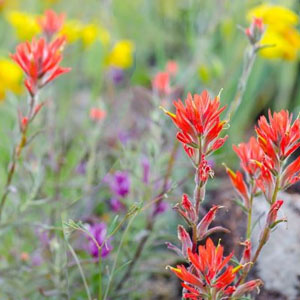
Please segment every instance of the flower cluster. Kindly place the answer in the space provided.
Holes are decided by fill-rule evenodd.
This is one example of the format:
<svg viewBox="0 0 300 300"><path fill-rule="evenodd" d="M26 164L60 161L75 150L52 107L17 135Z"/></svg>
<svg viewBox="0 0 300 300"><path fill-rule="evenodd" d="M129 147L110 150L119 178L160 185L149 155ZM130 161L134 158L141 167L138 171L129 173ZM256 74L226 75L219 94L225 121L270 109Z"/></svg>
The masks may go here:
<svg viewBox="0 0 300 300"><path fill-rule="evenodd" d="M112 194L112 198L110 200L110 205L113 211L117 212L124 208L125 207L123 201L124 198L129 194L130 190L130 180L129 173L126 171L117 171L113 174L109 174L105 176L104 181L106 183L107 183L109 187Z"/></svg>
<svg viewBox="0 0 300 300"><path fill-rule="evenodd" d="M170 267L171 271L175 273L182 281L182 285L184 289L183 296L184 298L197 300L202 299L222 299L230 297L234 298L238 298L260 286L263 283L258 279L249 281L240 285L234 284L234 281L238 282L239 271L247 265L239 265L234 267L228 264L233 256L233 252L224 258L223 255L224 250L221 245L215 246L210 238L207 238L205 246L199 246L197 253L191 251L191 248L187 248L187 258L191 265L187 268L183 265L179 265L175 268Z"/></svg>
<svg viewBox="0 0 300 300"><path fill-rule="evenodd" d="M184 149L197 168L199 166L203 158L222 147L228 137L226 136L222 138L219 136L227 121L221 121L220 118L221 113L225 110L225 107L220 107L220 97L218 96L213 99L211 99L207 91L203 91L200 95L198 94L193 95L189 94L188 95L184 105L182 100L174 101L174 105L176 109L176 114L172 113L166 110L163 111L170 117L179 130L177 134L177 138L183 145Z"/></svg>

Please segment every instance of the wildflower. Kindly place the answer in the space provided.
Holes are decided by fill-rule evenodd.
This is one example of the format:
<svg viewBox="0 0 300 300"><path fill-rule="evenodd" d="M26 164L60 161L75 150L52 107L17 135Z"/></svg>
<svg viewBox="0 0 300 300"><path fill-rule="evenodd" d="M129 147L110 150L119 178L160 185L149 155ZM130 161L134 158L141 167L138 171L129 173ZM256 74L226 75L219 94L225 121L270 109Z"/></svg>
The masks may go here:
<svg viewBox="0 0 300 300"><path fill-rule="evenodd" d="M77 20L69 20L65 22L60 32L60 35L65 36L68 43L72 43L77 41L81 38L81 34L82 26L81 22Z"/></svg>
<svg viewBox="0 0 300 300"><path fill-rule="evenodd" d="M169 206L167 202L160 200L162 201L157 201L154 205L153 213L151 214L154 216L158 216L156 215L162 214L167 210Z"/></svg>
<svg viewBox="0 0 300 300"><path fill-rule="evenodd" d="M263 161L265 156L264 153L256 139L253 137L251 137L248 143L242 143L238 145L233 145L233 149L236 153L240 159L241 163L240 162L242 169L252 178L256 176L260 169L256 162L261 162Z"/></svg>
<svg viewBox="0 0 300 300"><path fill-rule="evenodd" d="M238 272L243 266L240 265L234 268L233 266L228 265L230 260L233 256L233 252L226 257L223 257L223 247L219 244L216 248L211 239L207 239L205 246L198 246L198 253L193 253L189 247L187 251L188 258L191 264L191 267L187 269L184 265L179 265L175 268L170 267L172 272L183 281L182 285L186 290L183 296L188 299L198 299L209 298L213 292L215 294L217 299L230 296L238 289L232 284L237 276ZM244 294L254 289L260 282L255 285L248 282L246 286L243 286L243 294Z"/></svg>
<svg viewBox="0 0 300 300"><path fill-rule="evenodd" d="M198 220L198 216L196 212L195 208L189 198L186 194L183 194L181 203L179 205L179 203L175 205L174 209L177 210L180 215L186 220L188 224L193 224L197 222Z"/></svg>
<svg viewBox="0 0 300 300"><path fill-rule="evenodd" d="M110 66L117 67L123 69L125 69L130 68L133 62L133 55L134 47L133 43L129 40L119 40L121 41L117 42L109 54L107 58L107 64Z"/></svg>
<svg viewBox="0 0 300 300"><path fill-rule="evenodd" d="M226 171L232 183L236 190L243 200L245 206L248 210L250 208L248 188L243 178L242 172L238 171L235 173L230 169L227 167L226 166Z"/></svg>
<svg viewBox="0 0 300 300"><path fill-rule="evenodd" d="M124 70L120 68L112 67L111 67L109 71L110 78L111 78L115 85L120 84L124 79Z"/></svg>
<svg viewBox="0 0 300 300"><path fill-rule="evenodd" d="M170 117L178 128L177 138L184 146L184 148L190 158L198 165L201 161L202 154L206 156L212 152L222 147L228 137L220 138L219 135L224 128L226 121L220 121L220 114L224 111L225 107L220 107L219 96L212 100L209 96L207 91L203 91L201 95L196 94L193 96L189 93L184 105L180 100L174 101L174 105L176 108L176 113L174 114L164 109L165 113Z"/></svg>
<svg viewBox="0 0 300 300"><path fill-rule="evenodd" d="M60 31L63 25L65 19L65 15L64 13L58 14L54 11L50 9L45 11L44 15L37 18L37 22L41 28L43 32L49 39L55 34Z"/></svg>
<svg viewBox="0 0 300 300"><path fill-rule="evenodd" d="M22 72L14 63L9 60L5 58L0 58L0 101L4 100L6 95L6 92L11 91L15 93L19 93L21 92L21 88Z"/></svg>
<svg viewBox="0 0 300 300"><path fill-rule="evenodd" d="M254 279L256 280L251 280L243 284L238 286L234 293L232 295L233 298L237 298L241 297L245 294L257 288L259 293L259 287L264 283L259 279Z"/></svg>
<svg viewBox="0 0 300 300"><path fill-rule="evenodd" d="M170 76L175 76L177 74L178 68L178 66L176 62L177 61L169 60L166 65L166 71L169 75L170 73Z"/></svg>
<svg viewBox="0 0 300 300"><path fill-rule="evenodd" d="M262 4L257 6L250 10L248 14L248 18L261 18L264 24L266 24L266 30L261 40L261 45L271 45L271 47L266 47L261 49L259 53L263 56L267 58L280 58L288 60L295 60L297 57L297 53L300 47L300 35L295 26L298 25L298 16L292 11L282 6L266 4Z"/></svg>
<svg viewBox="0 0 300 300"><path fill-rule="evenodd" d="M41 32L40 28L36 21L36 17L34 15L27 13L16 11L9 11L6 16L8 21L14 28L19 39L22 40L30 40L35 36Z"/></svg>
<svg viewBox="0 0 300 300"><path fill-rule="evenodd" d="M294 160L291 164L287 166L282 175L281 183L281 187L284 189L286 189L286 188L300 180L300 155L298 158Z"/></svg>
<svg viewBox="0 0 300 300"><path fill-rule="evenodd" d="M116 213L121 211L121 210L125 208L124 204L120 201L120 199L116 197L112 197L110 200L110 206L113 212L117 212Z"/></svg>
<svg viewBox="0 0 300 300"><path fill-rule="evenodd" d="M58 66L62 58L61 50L65 41L65 37L61 37L56 39L52 42L48 44L44 38L37 40L33 39L31 43L27 42L19 44L16 49L16 53L11 56L14 61L22 68L26 75L25 85L31 95L36 95L37 90L41 88L54 79L62 74L70 71L70 68L65 68Z"/></svg>
<svg viewBox="0 0 300 300"><path fill-rule="evenodd" d="M90 112L90 116L91 120L95 121L99 121L103 120L106 116L106 111L103 110L99 108L91 108Z"/></svg>
<svg viewBox="0 0 300 300"><path fill-rule="evenodd" d="M104 180L109 186L112 193L116 196L124 198L125 197L129 194L130 190L130 180L129 175L127 171L117 171L112 175L110 174L106 175L105 180Z"/></svg>
<svg viewBox="0 0 300 300"><path fill-rule="evenodd" d="M267 217L266 224L267 227L272 228L277 221L277 217L278 211L282 205L283 204L283 200L277 200L271 207Z"/></svg>
<svg viewBox="0 0 300 300"><path fill-rule="evenodd" d="M204 155L203 154L200 163L198 167L198 175L201 181L201 182L205 183L208 179L209 177L213 177L214 175L214 173L212 169L207 160L206 160Z"/></svg>
<svg viewBox="0 0 300 300"><path fill-rule="evenodd" d="M263 21L261 18L258 18L254 17L250 26L251 27L246 28L245 33L246 35L249 39L250 43L254 45L258 43L261 39L262 36L264 32L264 28Z"/></svg>
<svg viewBox="0 0 300 300"><path fill-rule="evenodd" d="M112 247L109 241L105 241L107 232L107 227L105 223L104 222L100 222L100 223L93 224L91 225L87 225L87 228L90 234L91 234L98 244L98 245L95 242L89 235L88 238L88 242L87 249L90 254L91 255L95 258L99 258L99 250L98 246L102 246L101 255L102 258L104 258L111 252L112 248Z"/></svg>
<svg viewBox="0 0 300 300"><path fill-rule="evenodd" d="M283 161L291 155L300 145L300 121L298 118L292 123L292 114L282 109L279 113L273 112L273 116L270 110L269 113L269 120L268 122L265 116L261 116L259 120L258 119L258 124L255 128L257 133L258 139L260 146L265 153L271 160L274 164L274 171L279 171L280 165L280 161Z"/></svg>
<svg viewBox="0 0 300 300"><path fill-rule="evenodd" d="M155 76L152 83L154 90L161 94L166 95L170 93L170 76L168 72L158 72Z"/></svg>
<svg viewBox="0 0 300 300"><path fill-rule="evenodd" d="M96 40L100 40L101 43L106 46L109 42L110 40L110 36L108 32L103 28L95 24L91 23L92 24L87 24L82 26L81 33L81 37L84 47L88 47L93 44Z"/></svg>

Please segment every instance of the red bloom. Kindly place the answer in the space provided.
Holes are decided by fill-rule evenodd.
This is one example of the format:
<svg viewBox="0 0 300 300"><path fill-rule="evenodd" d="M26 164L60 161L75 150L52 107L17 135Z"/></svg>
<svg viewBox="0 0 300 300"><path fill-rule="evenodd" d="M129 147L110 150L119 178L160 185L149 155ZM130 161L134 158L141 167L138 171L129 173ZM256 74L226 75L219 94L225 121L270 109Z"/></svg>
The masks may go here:
<svg viewBox="0 0 300 300"><path fill-rule="evenodd" d="M153 80L153 88L158 92L162 94L166 95L170 93L170 74L167 72L158 72L155 76Z"/></svg>
<svg viewBox="0 0 300 300"><path fill-rule="evenodd" d="M44 38L37 40L33 39L31 43L27 42L19 44L16 49L16 53L11 56L14 61L22 68L25 73L27 77L25 81L25 85L31 95L35 95L38 89L41 88L51 81L57 77L62 74L70 71L70 68L63 68L58 65L62 59L61 51L65 42L65 37L61 37L56 39L51 43L47 43Z"/></svg>
<svg viewBox="0 0 300 300"><path fill-rule="evenodd" d="M62 27L65 19L65 15L64 13L58 14L54 11L52 10L46 10L43 16L38 17L37 20L38 23L47 37L50 37L59 31Z"/></svg>
<svg viewBox="0 0 300 300"><path fill-rule="evenodd" d="M287 166L282 175L281 186L284 190L285 189L289 186L300 180L300 155L298 158L294 160L291 164Z"/></svg>
<svg viewBox="0 0 300 300"><path fill-rule="evenodd" d="M213 289L215 289L219 299L224 295L230 295L237 289L231 285L236 277L237 273L242 267L241 264L235 268L228 264L234 253L232 253L226 257L223 257L223 247L219 244L216 248L211 239L207 239L206 246L198 246L198 253L192 253L191 249L188 249L188 258L191 263L191 267L187 269L184 265L179 265L175 268L170 268L180 279L184 281L183 286L186 290L184 293L184 298L195 299L203 299L204 296L210 295Z"/></svg>
<svg viewBox="0 0 300 300"><path fill-rule="evenodd" d="M206 160L204 155L203 154L200 163L198 167L198 175L201 181L204 183L208 180L209 177L213 177L214 173L211 167Z"/></svg>
<svg viewBox="0 0 300 300"><path fill-rule="evenodd" d="M106 111L103 110L98 108L91 108L90 113L90 118L95 121L100 121L106 117Z"/></svg>
<svg viewBox="0 0 300 300"><path fill-rule="evenodd" d="M167 63L166 68L166 72L170 74L172 76L176 75L178 68L176 61L170 60Z"/></svg>
<svg viewBox="0 0 300 300"><path fill-rule="evenodd" d="M279 171L279 167L280 161L284 160L292 154L300 145L300 122L299 118L292 122L292 115L287 111L281 110L280 112L271 114L271 111L269 111L269 123L265 116L261 116L258 122L258 127L257 125L256 130L258 137L258 141L261 147L267 156L272 159L275 165L276 171Z"/></svg>
<svg viewBox="0 0 300 300"><path fill-rule="evenodd" d="M266 226L272 228L274 224L275 222L276 224L278 211L279 210L283 203L283 200L277 200L271 207L267 217Z"/></svg>
<svg viewBox="0 0 300 300"><path fill-rule="evenodd" d="M248 143L242 143L237 146L233 144L233 149L236 153L240 159L241 163L241 166L246 173L252 178L255 176L260 169L256 162L262 162L264 159L265 155L259 144L255 138L251 137Z"/></svg>
<svg viewBox="0 0 300 300"><path fill-rule="evenodd" d="M220 114L224 111L225 107L220 107L219 96L214 99L211 99L207 91L203 91L201 95L196 94L193 96L189 93L184 105L182 100L174 101L174 105L176 109L176 115L166 110L164 110L166 114L170 116L174 123L178 128L180 130L177 135L177 139L182 142L186 151L195 163L199 164L201 159L202 155L207 155L221 147L228 137L222 138L218 137L224 128L226 121L220 121ZM200 152L200 158L198 154L196 154Z"/></svg>
<svg viewBox="0 0 300 300"><path fill-rule="evenodd" d="M247 186L243 178L242 172L238 171L235 173L230 169L227 167L226 166L226 171L230 178L233 185L242 198L244 202L245 207L248 209L250 204L249 201L249 195Z"/></svg>

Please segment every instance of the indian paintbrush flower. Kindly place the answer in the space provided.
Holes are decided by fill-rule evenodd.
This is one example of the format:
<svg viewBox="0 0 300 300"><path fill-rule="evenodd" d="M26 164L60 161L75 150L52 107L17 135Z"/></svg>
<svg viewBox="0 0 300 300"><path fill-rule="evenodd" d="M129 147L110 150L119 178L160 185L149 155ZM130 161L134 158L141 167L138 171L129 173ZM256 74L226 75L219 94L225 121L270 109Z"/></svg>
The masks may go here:
<svg viewBox="0 0 300 300"><path fill-rule="evenodd" d="M198 166L201 161L202 155L206 156L220 148L226 140L227 136L223 138L219 137L220 133L224 128L226 121L220 121L220 115L225 109L225 107L220 107L219 95L213 99L211 99L207 91L203 91L200 95L196 94L194 95L188 94L185 104L180 100L173 102L176 109L176 114L172 113L164 109L165 113L170 117L179 130L177 134L177 138L183 145L185 150L194 163Z"/></svg>
<svg viewBox="0 0 300 300"><path fill-rule="evenodd" d="M37 22L41 28L43 32L49 41L51 37L60 31L63 25L65 19L65 15L64 13L58 14L54 11L50 9L45 11L44 15L40 16L37 17Z"/></svg>
<svg viewBox="0 0 300 300"><path fill-rule="evenodd" d="M59 65L62 59L61 51L65 42L65 37L60 37L51 42L52 43L47 43L44 38L40 38L39 40L33 39L31 43L27 42L19 44L16 49L16 53L11 56L14 61L20 66L26 75L25 85L29 92L32 96L36 94L39 89L45 86L45 85L64 73L69 72L71 68L64 68Z"/></svg>
<svg viewBox="0 0 300 300"><path fill-rule="evenodd" d="M210 299L211 295L214 294L216 299L222 299L222 297L229 297L235 294L241 296L262 284L263 283L259 280L248 282L238 287L234 286L234 281L238 276L238 271L242 269L242 264L235 267L228 264L233 256L233 252L224 258L223 255L224 249L220 244L216 247L210 238L208 238L205 246L199 246L197 253L193 253L189 247L187 250L188 259L191 264L191 267L187 268L183 265L179 265L175 268L170 267L172 272L184 282L182 284L185 289L183 297L189 299L194 299L198 300L203 299Z"/></svg>

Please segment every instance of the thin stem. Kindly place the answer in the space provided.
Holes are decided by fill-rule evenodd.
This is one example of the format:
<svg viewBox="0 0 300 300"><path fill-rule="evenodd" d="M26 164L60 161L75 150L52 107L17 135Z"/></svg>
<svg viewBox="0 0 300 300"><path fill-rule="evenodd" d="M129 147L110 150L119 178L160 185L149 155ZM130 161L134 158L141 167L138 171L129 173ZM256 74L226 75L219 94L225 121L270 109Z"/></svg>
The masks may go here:
<svg viewBox="0 0 300 300"><path fill-rule="evenodd" d="M249 76L251 72L256 56L256 54L258 50L259 49L257 45L252 45L251 47L246 50L244 60L243 68L242 73L240 79L238 83L237 90L234 98L230 106L226 116L227 119L230 119L235 112L236 112L242 101L243 96L245 91Z"/></svg>
<svg viewBox="0 0 300 300"><path fill-rule="evenodd" d="M133 221L136 215L136 213L130 220L127 225L125 229L120 242L113 265L109 278L109 279L105 292L104 296L104 300L106 300L112 283L112 281L117 264L120 252L124 242L126 236ZM100 300L100 298L98 299Z"/></svg>
<svg viewBox="0 0 300 300"><path fill-rule="evenodd" d="M84 285L88 299L88 300L92 300L92 299L87 282L81 265L79 260L74 250L71 245L67 242L68 247L75 261L78 268Z"/></svg>
<svg viewBox="0 0 300 300"><path fill-rule="evenodd" d="M98 250L99 259L98 260L98 269L99 273L98 280L98 300L102 300L102 259L101 255L102 251Z"/></svg>
<svg viewBox="0 0 300 300"><path fill-rule="evenodd" d="M247 227L246 238L247 240L250 239L252 230L252 214L253 198L253 194L252 192L249 200L249 207L250 205L248 212Z"/></svg>

